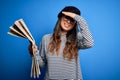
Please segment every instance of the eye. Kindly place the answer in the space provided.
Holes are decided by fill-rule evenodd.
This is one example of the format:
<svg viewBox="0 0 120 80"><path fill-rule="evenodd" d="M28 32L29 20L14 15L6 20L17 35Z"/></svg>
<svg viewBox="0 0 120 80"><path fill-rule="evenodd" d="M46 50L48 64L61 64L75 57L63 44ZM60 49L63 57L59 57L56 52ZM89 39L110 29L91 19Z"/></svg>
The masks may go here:
<svg viewBox="0 0 120 80"><path fill-rule="evenodd" d="M66 19L72 21L70 22L74 22L76 21L72 18L68 16L65 16Z"/></svg>

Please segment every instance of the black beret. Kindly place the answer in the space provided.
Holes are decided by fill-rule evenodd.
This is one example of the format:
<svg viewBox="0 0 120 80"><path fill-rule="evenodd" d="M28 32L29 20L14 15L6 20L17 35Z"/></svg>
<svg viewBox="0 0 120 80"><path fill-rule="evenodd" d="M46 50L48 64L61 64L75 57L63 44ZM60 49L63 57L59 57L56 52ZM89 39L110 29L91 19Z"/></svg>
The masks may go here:
<svg viewBox="0 0 120 80"><path fill-rule="evenodd" d="M62 15L62 11L75 13L76 14L81 15L81 13L79 9L73 6L66 6L66 7L62 9L58 15L58 18L62 17L63 13Z"/></svg>

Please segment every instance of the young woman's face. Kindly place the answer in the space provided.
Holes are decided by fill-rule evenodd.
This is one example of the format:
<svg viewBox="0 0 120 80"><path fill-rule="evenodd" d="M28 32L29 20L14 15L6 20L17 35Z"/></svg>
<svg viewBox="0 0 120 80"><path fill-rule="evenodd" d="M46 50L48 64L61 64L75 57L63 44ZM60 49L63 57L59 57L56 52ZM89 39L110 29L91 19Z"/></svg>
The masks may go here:
<svg viewBox="0 0 120 80"><path fill-rule="evenodd" d="M76 22L73 18L71 18L68 16L64 16L66 15L62 16L61 21L61 26L64 31L66 31L66 32L71 30L74 26Z"/></svg>

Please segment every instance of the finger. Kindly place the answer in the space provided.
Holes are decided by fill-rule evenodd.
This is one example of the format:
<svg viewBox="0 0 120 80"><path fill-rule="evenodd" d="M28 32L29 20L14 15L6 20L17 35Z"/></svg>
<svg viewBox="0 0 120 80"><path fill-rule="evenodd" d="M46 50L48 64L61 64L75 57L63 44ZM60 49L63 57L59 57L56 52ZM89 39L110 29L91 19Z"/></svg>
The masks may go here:
<svg viewBox="0 0 120 80"><path fill-rule="evenodd" d="M37 51L38 50L36 45L31 46L33 47L33 53L36 53Z"/></svg>
<svg viewBox="0 0 120 80"><path fill-rule="evenodd" d="M35 45L33 45L33 48L37 49L37 46Z"/></svg>
<svg viewBox="0 0 120 80"><path fill-rule="evenodd" d="M69 14L67 12L63 11L61 12L65 15Z"/></svg>
<svg viewBox="0 0 120 80"><path fill-rule="evenodd" d="M34 45L32 46L35 51L36 49L38 48Z"/></svg>

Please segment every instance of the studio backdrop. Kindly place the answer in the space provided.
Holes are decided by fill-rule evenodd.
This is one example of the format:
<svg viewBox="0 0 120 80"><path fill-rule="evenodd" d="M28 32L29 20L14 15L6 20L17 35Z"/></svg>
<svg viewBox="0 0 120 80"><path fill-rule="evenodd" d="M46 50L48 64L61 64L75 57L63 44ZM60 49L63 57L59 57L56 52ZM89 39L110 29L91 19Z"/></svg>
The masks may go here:
<svg viewBox="0 0 120 80"><path fill-rule="evenodd" d="M81 10L81 16L85 18L89 26L89 28L93 36L94 41L95 45L94 44L93 48L88 49L79 51L80 56L80 61L83 78L83 80L120 80L120 47L119 49L120 43L120 39L119 41L120 35L120 7L119 9L120 1L118 0L0 0L0 80L35 80L32 78L30 78L31 62L31 57L28 51L29 40L25 39L19 38L8 35L7 32L9 31L9 27L17 20L21 18L23 19L28 27L34 38L38 47L43 36L43 35L48 34L53 32L54 27L57 20L57 16L61 9L62 9L66 6L70 5L75 6ZM42 70L42 74L38 80L42 80L44 76L45 70Z"/></svg>

